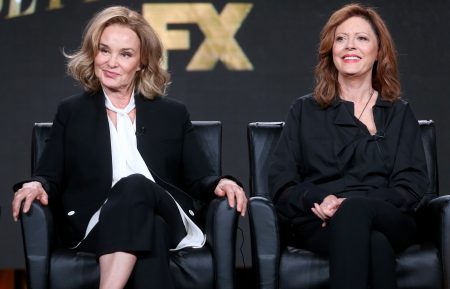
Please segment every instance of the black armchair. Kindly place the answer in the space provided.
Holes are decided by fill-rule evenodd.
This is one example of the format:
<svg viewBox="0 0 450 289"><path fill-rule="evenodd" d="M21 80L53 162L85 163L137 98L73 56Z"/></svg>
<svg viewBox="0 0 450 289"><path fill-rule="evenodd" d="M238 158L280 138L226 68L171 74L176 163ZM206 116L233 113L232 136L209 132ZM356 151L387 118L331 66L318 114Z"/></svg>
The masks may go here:
<svg viewBox="0 0 450 289"><path fill-rule="evenodd" d="M34 202L29 213L21 215L21 221L26 261L28 289L41 289L98 288L99 280L99 268L94 255L88 253L78 252L61 247L60 238L58 230L58 217L57 206L41 206L39 202ZM207 205L205 230L207 237L206 245L200 249L187 248L171 253L170 265L174 278L176 288L191 289L231 289L235 288L235 244L238 214L235 210L230 208L225 198L216 198ZM206 152L214 167L217 175L221 175L221 122L211 121L206 122L194 121L193 124L199 135L202 148ZM36 123L32 135L32 170L41 155L51 128L52 123Z"/></svg>
<svg viewBox="0 0 450 289"><path fill-rule="evenodd" d="M250 188L251 196L249 204L250 228L251 228L253 265L257 276L257 287L261 289L277 289L328 288L329 270L328 260L320 257L309 251L281 244L279 233L280 229L275 210L269 195L268 186L268 160L274 149L283 127L284 123L257 122L248 124L248 139L250 162ZM402 289L450 289L450 196L444 196L438 197L438 177L434 121L419 121L421 130L430 180L429 193L426 197L432 199L418 215L418 219L420 230L420 241L404 251L397 256L397 266L398 286Z"/></svg>

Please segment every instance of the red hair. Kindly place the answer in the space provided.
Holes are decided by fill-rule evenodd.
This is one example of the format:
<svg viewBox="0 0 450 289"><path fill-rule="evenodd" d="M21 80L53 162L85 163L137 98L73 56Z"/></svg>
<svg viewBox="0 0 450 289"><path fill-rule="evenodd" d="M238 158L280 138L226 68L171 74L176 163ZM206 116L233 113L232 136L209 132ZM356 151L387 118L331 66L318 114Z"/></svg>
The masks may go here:
<svg viewBox="0 0 450 289"><path fill-rule="evenodd" d="M332 51L335 35L335 31L338 26L351 17L360 17L366 20L371 26L377 37L379 50L378 51L378 60L375 62L372 73L372 85L380 94L383 100L394 101L400 98L400 82L398 73L397 56L395 45L386 25L378 13L372 8L363 6L360 4L349 4L334 12L329 19L323 28L321 34L318 52L318 63L315 69L315 75L316 85L314 91L314 96L316 100L322 107L326 107L330 105L340 93L340 86L338 80L338 72L333 62Z"/></svg>

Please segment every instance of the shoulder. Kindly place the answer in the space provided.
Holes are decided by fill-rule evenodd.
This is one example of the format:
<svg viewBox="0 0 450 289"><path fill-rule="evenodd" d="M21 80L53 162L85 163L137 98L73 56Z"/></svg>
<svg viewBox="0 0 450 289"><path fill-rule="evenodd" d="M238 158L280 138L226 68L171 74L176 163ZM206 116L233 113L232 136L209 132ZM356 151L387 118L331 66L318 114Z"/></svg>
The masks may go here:
<svg viewBox="0 0 450 289"><path fill-rule="evenodd" d="M77 94L73 95L72 95L61 100L58 106L59 110L72 110L87 107L90 105L94 105L97 103L101 103L102 99L101 98L102 95L99 93L94 94L90 94L85 92Z"/></svg>
<svg viewBox="0 0 450 289"><path fill-rule="evenodd" d="M304 95L296 99L295 103L307 105L318 105L312 93L310 93L305 95Z"/></svg>
<svg viewBox="0 0 450 289"><path fill-rule="evenodd" d="M392 101L384 100L381 95L377 100L376 104L379 106L386 107L391 107L397 110L403 110L409 108L410 105L409 104L406 100L402 98Z"/></svg>
<svg viewBox="0 0 450 289"><path fill-rule="evenodd" d="M180 101L179 100L168 97L158 97L156 100L160 102L160 104L163 108L175 110L187 110L186 105Z"/></svg>
<svg viewBox="0 0 450 289"><path fill-rule="evenodd" d="M409 102L404 99L400 98L401 99L396 100L393 102L393 106L400 109L406 109L410 107L410 106Z"/></svg>
<svg viewBox="0 0 450 289"><path fill-rule="evenodd" d="M159 96L152 99L150 99L146 98L141 95L136 96L136 101L137 105L139 105L143 107L152 107L156 108L160 110L169 111L185 111L187 110L186 106L182 102L172 98L166 97L159 97Z"/></svg>
<svg viewBox="0 0 450 289"><path fill-rule="evenodd" d="M384 101L384 106L389 107L390 104L390 110L388 107L389 114L391 115L390 120L391 125L395 125L395 123L403 126L409 124L416 126L418 125L418 121L412 108L409 102L404 99L400 99L390 102ZM379 102L383 105L383 101ZM385 104L388 103L388 105Z"/></svg>
<svg viewBox="0 0 450 289"><path fill-rule="evenodd" d="M183 122L189 119L189 114L187 109L185 105L181 102L172 98L164 97L156 97L152 99L147 99L140 95L136 96L136 107L138 113L143 113L143 115L147 115L151 114L155 115L159 118L169 119L183 121Z"/></svg>
<svg viewBox="0 0 450 289"><path fill-rule="evenodd" d="M316 110L323 110L317 102L314 97L312 93L310 93L299 97L295 100L291 106L291 111L300 111L304 109L311 111Z"/></svg>
<svg viewBox="0 0 450 289"><path fill-rule="evenodd" d="M404 99L399 99L391 103L395 114L399 114L415 118L414 115L413 110L411 107L410 103Z"/></svg>

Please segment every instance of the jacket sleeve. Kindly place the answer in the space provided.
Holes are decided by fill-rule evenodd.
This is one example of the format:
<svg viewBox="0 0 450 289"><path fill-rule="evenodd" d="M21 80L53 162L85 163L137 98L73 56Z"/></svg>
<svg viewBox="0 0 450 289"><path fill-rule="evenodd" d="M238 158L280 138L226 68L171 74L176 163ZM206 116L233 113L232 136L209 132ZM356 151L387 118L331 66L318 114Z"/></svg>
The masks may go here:
<svg viewBox="0 0 450 289"><path fill-rule="evenodd" d="M397 145L393 169L389 179L389 186L386 188L379 188L368 191L367 194L370 197L381 199L391 203L402 211L406 212L415 210L419 204L427 189L429 180L427 173L427 167L423 147L420 129L418 122L413 113L409 105L406 106L400 130L399 140Z"/></svg>
<svg viewBox="0 0 450 289"><path fill-rule="evenodd" d="M297 101L290 109L278 143L272 157L269 172L269 186L271 194L280 215L289 219L295 217L299 214L310 214L314 203L319 203L330 193L323 189L309 182L304 181L302 176L301 159L301 142L299 125L302 110L301 101Z"/></svg>
<svg viewBox="0 0 450 289"><path fill-rule="evenodd" d="M214 198L214 190L218 183L221 177L218 176L218 172L215 171L210 160L207 157L200 144L200 140L191 122L189 114L186 108L183 106L184 119L183 128L183 141L182 154L184 189L188 193L197 199L206 201Z"/></svg>
<svg viewBox="0 0 450 289"><path fill-rule="evenodd" d="M60 193L63 184L64 168L64 135L65 127L68 117L68 112L64 109L64 105L60 104L54 119L50 135L50 137L46 140L46 144L42 155L37 163L36 169L32 176L31 180L39 181L51 199Z"/></svg>

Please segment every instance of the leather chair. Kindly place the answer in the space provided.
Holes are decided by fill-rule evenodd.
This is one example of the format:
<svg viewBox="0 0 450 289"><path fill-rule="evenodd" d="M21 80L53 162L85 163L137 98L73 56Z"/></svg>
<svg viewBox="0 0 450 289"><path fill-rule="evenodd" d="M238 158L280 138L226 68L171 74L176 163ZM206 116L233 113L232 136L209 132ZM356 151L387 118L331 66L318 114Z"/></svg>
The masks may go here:
<svg viewBox="0 0 450 289"><path fill-rule="evenodd" d="M26 261L27 280L29 289L79 289L98 288L99 280L99 267L94 255L88 253L78 252L62 247L59 241L62 237L58 235L58 212L54 209L58 206L42 206L39 202L34 202L29 213L21 215L21 221ZM226 199L222 198L215 198L207 206L205 232L207 236L206 245L200 249L187 248L171 253L170 266L176 288L191 289L235 289L235 245L238 216L237 212L228 206ZM211 121L206 122L194 121L193 124L199 135L202 148L206 153L214 167L217 175L221 175L221 122ZM32 133L32 171L43 150L44 146L51 129L51 123L36 123Z"/></svg>
<svg viewBox="0 0 450 289"><path fill-rule="evenodd" d="M280 228L275 210L268 189L268 160L274 149L283 127L284 123L257 122L248 124L248 139L250 162L250 189L249 214L252 243L253 266L256 272L257 288L266 289L307 289L329 288L329 264L327 260L309 251L284 244L280 241ZM420 234L419 242L411 246L397 256L396 265L399 289L450 289L450 196L444 196L438 197L438 177L434 121L419 121L421 130L430 180L430 184L426 198L432 199L418 215Z"/></svg>

